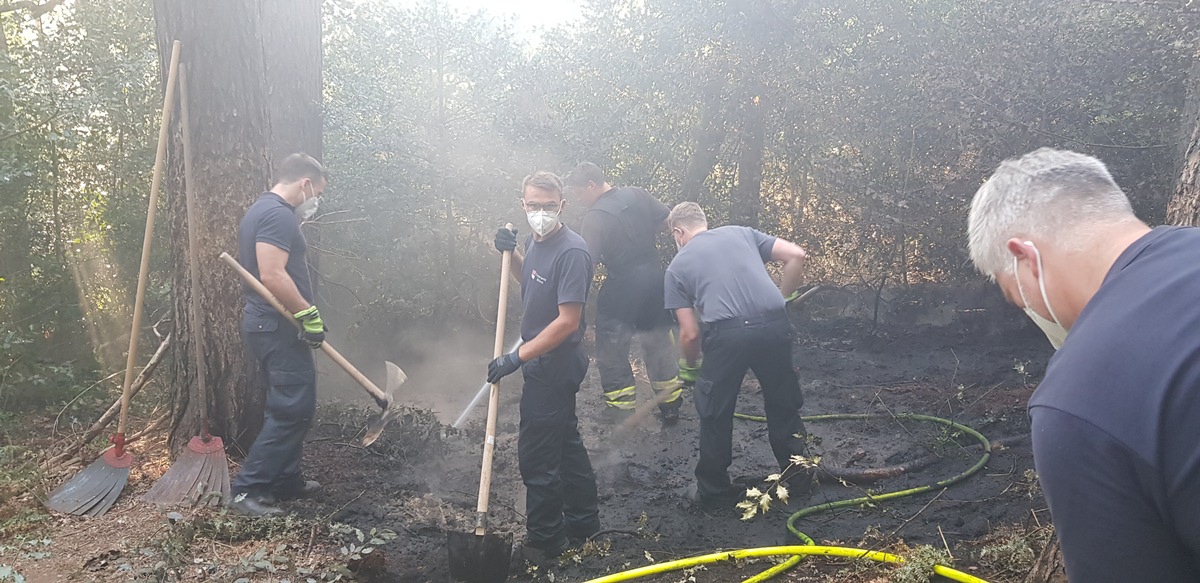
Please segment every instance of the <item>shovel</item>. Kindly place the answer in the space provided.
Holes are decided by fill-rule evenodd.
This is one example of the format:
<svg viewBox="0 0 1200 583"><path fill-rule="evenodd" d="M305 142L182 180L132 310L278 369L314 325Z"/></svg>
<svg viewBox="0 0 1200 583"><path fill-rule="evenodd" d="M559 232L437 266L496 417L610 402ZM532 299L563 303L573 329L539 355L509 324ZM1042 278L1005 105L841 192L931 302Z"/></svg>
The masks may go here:
<svg viewBox="0 0 1200 583"><path fill-rule="evenodd" d="M499 385L492 383L490 391L476 520L476 526L473 532L448 532L448 552L451 576L456 580L472 583L501 583L506 580L509 572L512 553L512 535L498 535L487 532L487 518L499 396ZM501 356L503 346L511 262L511 250L502 253L502 264L497 325L494 348L494 358ZM511 229L513 225L509 224L505 227Z"/></svg>
<svg viewBox="0 0 1200 583"><path fill-rule="evenodd" d="M113 447L105 451L102 456L70 480L61 485L50 494L46 505L54 511L77 515L101 516L110 509L126 485L133 457L124 450L130 398L135 366L138 358L137 352L154 227L154 220L166 149L181 47L180 41L175 41L173 45L164 97L158 144L150 194L133 316L117 433L110 438Z"/></svg>
<svg viewBox="0 0 1200 583"><path fill-rule="evenodd" d="M180 66L180 100L186 212L188 237L189 269L191 292L190 302L201 425L201 434L193 437L171 467L142 498L146 502L167 505L181 504L187 501L194 505L219 505L230 496L230 483L228 463L222 439L210 434L206 377L203 344L203 330L200 306L200 279L198 257L198 233L200 229L196 219L193 187L194 183L189 123L187 80L186 67Z"/></svg>
<svg viewBox="0 0 1200 583"><path fill-rule="evenodd" d="M339 353L328 341L323 341L321 347L325 354L350 375L375 401L382 410L368 422L367 431L362 441L364 447L368 446L376 441L388 423L399 414L399 408L395 406L395 394L400 386L407 380L407 376L398 366L391 362L385 362L387 371L386 391L382 390L363 374ZM246 284L267 301L289 321L298 328L302 326L268 289L256 278L227 253L223 252L219 257L239 274Z"/></svg>

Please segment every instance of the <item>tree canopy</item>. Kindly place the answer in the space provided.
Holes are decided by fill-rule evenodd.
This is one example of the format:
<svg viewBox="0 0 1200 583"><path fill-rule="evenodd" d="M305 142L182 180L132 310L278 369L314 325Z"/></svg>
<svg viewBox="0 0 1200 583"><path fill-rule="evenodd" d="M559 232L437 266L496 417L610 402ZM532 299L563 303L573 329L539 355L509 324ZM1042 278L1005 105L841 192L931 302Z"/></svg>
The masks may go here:
<svg viewBox="0 0 1200 583"><path fill-rule="evenodd" d="M497 225L521 219L516 203L521 177L537 168L565 172L584 159L608 169L614 183L641 185L670 204L687 199L700 201L717 223L740 222L795 240L811 250L815 278L837 284L965 283L975 279L964 250L965 209L980 181L1002 160L1045 145L1081 150L1106 160L1145 221L1162 222L1178 171L1187 79L1197 51L1187 18L1146 3L912 0L590 0L581 18L530 39L510 23L428 2L410 8L373 0L328 0L323 4L324 162L333 177L315 228L322 297L334 325L366 342L394 325L490 319L497 263L489 241ZM16 5L0 13L0 246L0 369L0 406L10 386L30 386L22 355L55 355L67 374L118 367L144 217L160 92L152 10L147 0ZM170 307L169 228L161 228L150 309L164 315Z"/></svg>

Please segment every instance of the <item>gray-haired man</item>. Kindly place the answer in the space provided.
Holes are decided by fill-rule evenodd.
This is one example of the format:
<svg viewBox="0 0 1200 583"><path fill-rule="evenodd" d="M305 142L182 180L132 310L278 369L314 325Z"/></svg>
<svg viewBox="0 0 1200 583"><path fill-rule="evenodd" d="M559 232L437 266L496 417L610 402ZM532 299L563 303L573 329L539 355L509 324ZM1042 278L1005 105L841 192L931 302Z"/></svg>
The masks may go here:
<svg viewBox="0 0 1200 583"><path fill-rule="evenodd" d="M1045 148L1003 163L974 197L969 218L969 248L976 267L999 284L1009 301L1024 310L1057 348L1043 380L1029 402L1036 468L1061 542L1069 579L1084 582L1192 582L1200 580L1200 379L1200 230L1174 227L1150 228L1135 216L1129 202L1101 161L1082 154Z"/></svg>

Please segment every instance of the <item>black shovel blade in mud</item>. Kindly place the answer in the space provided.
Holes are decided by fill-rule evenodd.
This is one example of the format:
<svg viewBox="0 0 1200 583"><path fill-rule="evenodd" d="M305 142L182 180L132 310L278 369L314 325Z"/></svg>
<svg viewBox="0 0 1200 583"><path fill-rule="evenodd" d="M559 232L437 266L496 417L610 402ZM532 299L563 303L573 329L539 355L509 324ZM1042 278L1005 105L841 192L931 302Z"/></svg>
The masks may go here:
<svg viewBox="0 0 1200 583"><path fill-rule="evenodd" d="M104 452L102 456L70 480L62 484L51 493L47 502L49 508L59 512L76 515L101 516L110 509L126 485L133 456L126 452L117 455L115 446Z"/></svg>
<svg viewBox="0 0 1200 583"><path fill-rule="evenodd" d="M484 534L479 536L474 531L466 533L454 532L448 533L448 549L451 577L456 580L471 583L502 583L508 578L512 554L512 540L511 535Z"/></svg>

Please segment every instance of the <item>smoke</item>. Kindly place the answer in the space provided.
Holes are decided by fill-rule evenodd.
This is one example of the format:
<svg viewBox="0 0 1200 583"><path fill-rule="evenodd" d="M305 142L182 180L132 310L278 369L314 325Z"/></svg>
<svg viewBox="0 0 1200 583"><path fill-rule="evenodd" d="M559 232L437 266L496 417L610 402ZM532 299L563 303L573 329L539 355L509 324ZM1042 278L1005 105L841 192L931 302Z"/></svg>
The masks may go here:
<svg viewBox="0 0 1200 583"><path fill-rule="evenodd" d="M476 395L485 381L487 364L492 358L495 331L480 326L457 330L430 325L410 326L391 334L374 329L363 335L372 337L370 342L351 338L343 354L382 388L385 377L384 361L394 362L407 374L408 380L396 394L396 402L433 411L441 422L449 425L455 421ZM370 403L360 387L328 359L318 356L318 397L324 400ZM515 330L505 346L509 348L515 341Z"/></svg>

